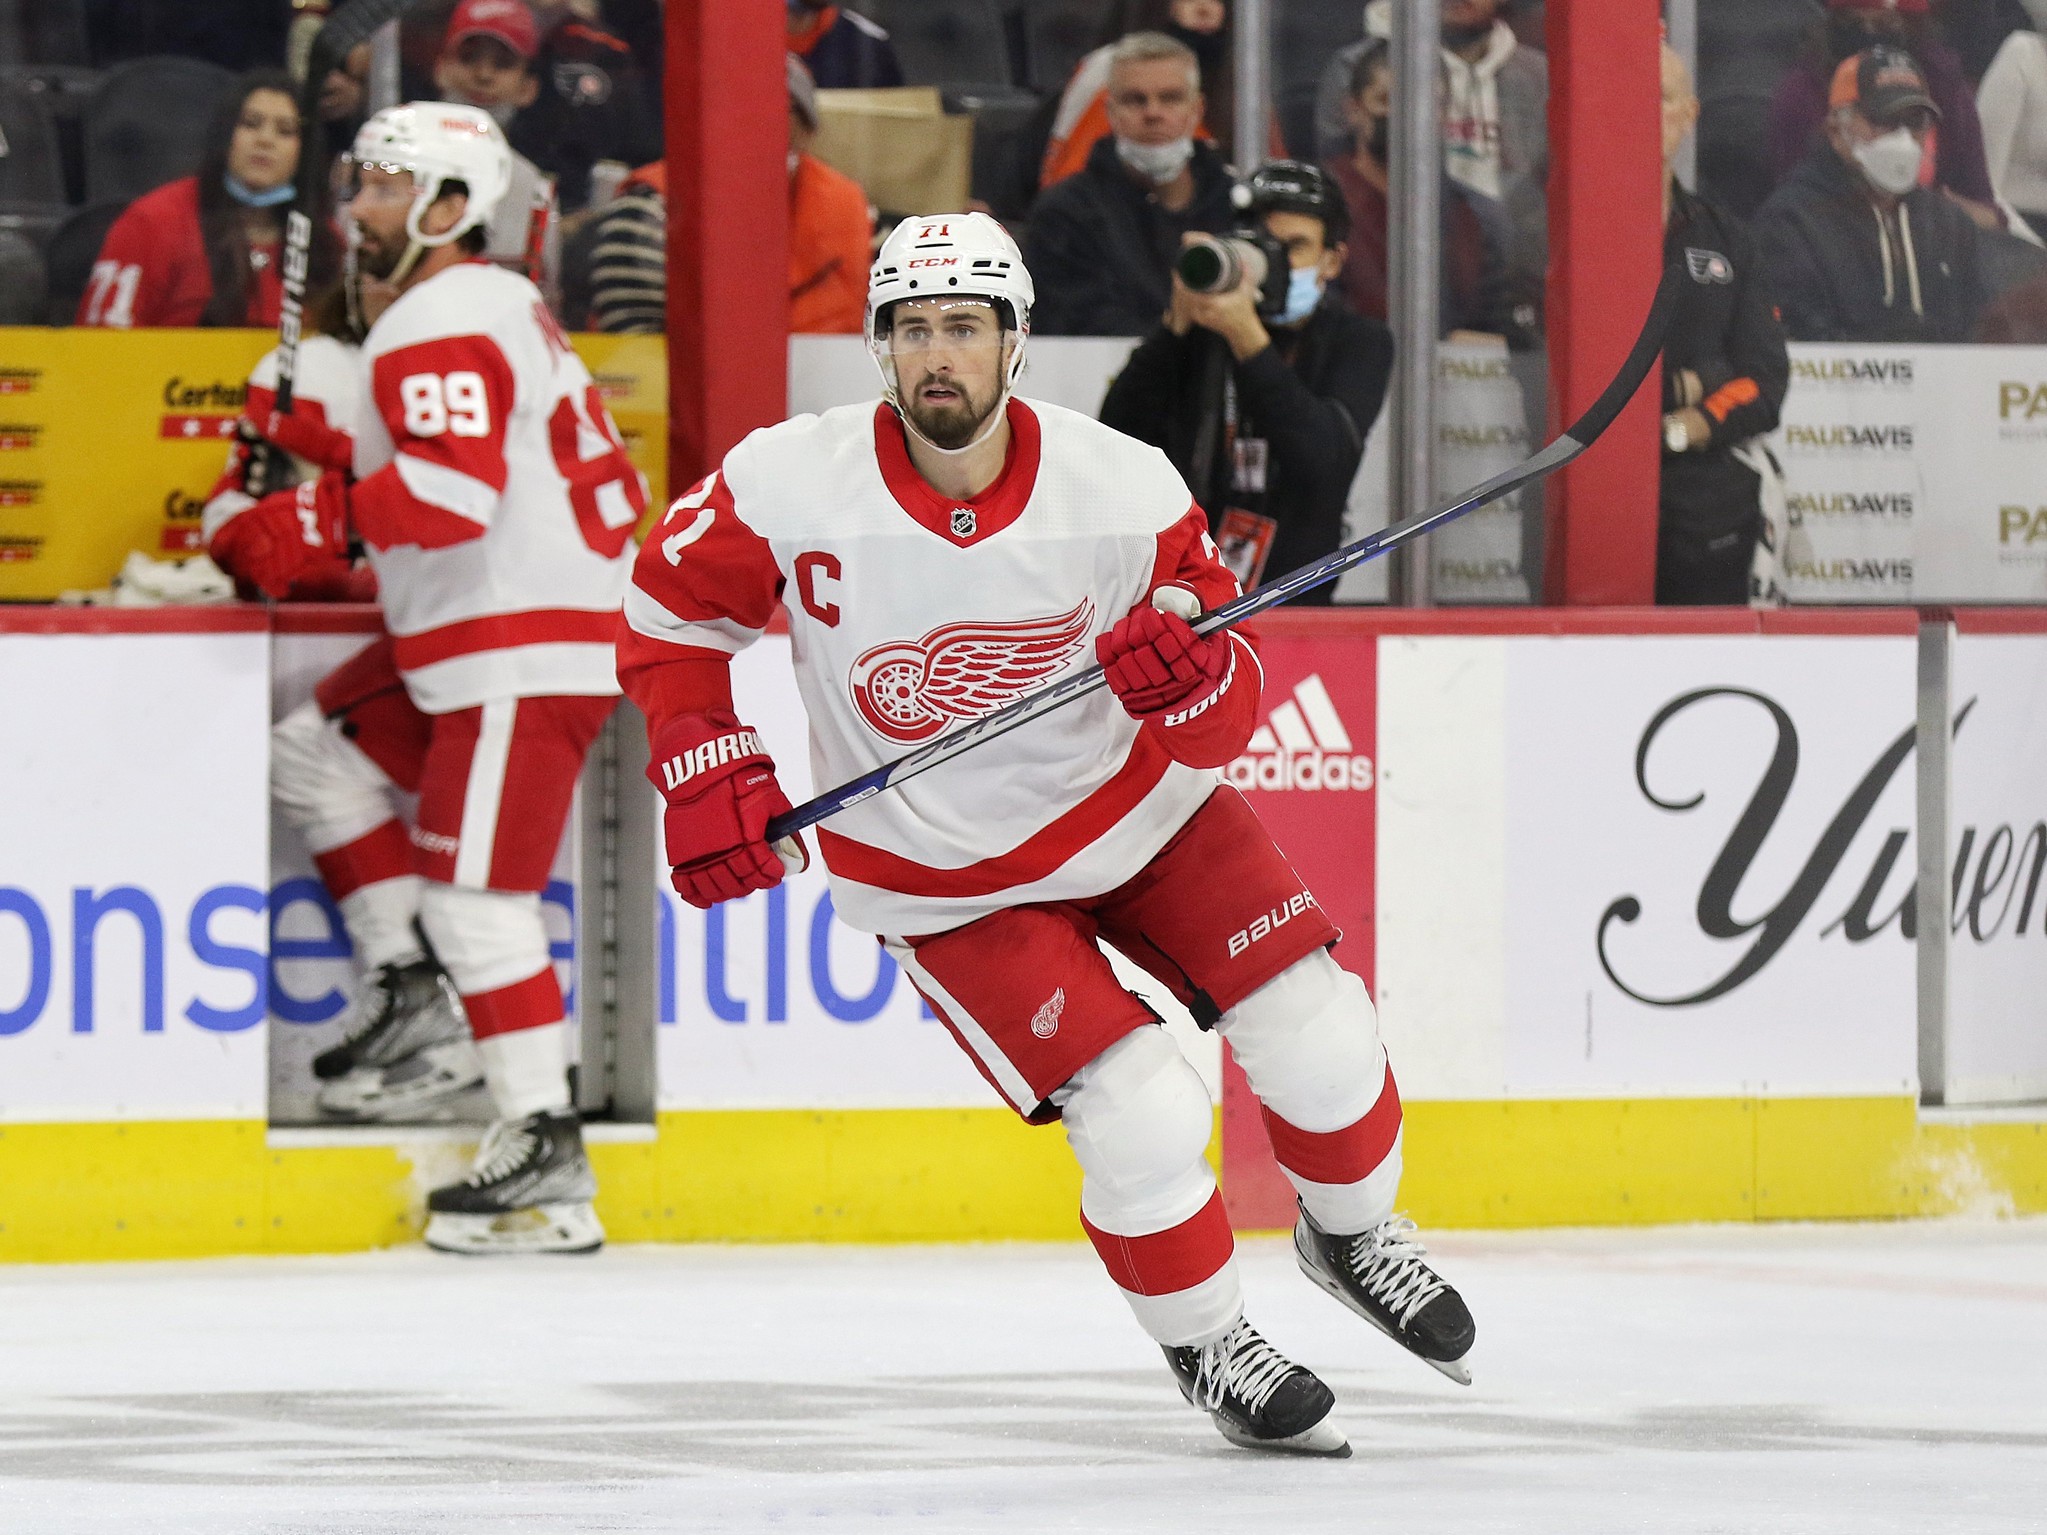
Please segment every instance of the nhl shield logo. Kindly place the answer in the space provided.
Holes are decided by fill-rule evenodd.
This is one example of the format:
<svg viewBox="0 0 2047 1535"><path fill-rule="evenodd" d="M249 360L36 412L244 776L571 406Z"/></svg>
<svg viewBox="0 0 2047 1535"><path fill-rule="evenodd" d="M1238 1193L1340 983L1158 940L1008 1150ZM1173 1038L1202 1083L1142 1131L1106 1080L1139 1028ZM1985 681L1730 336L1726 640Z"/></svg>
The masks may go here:
<svg viewBox="0 0 2047 1535"><path fill-rule="evenodd" d="M972 538L977 530L978 521L976 511L969 507L954 508L951 514L951 532L957 538Z"/></svg>
<svg viewBox="0 0 2047 1535"><path fill-rule="evenodd" d="M1032 1034L1040 1039L1050 1039L1057 1031L1066 1001L1063 987L1059 987L1032 1017L1030 1025Z"/></svg>
<svg viewBox="0 0 2047 1535"><path fill-rule="evenodd" d="M1726 256L1716 251L1687 247L1686 254L1689 273L1694 280L1702 284L1732 285L1734 278L1733 266Z"/></svg>

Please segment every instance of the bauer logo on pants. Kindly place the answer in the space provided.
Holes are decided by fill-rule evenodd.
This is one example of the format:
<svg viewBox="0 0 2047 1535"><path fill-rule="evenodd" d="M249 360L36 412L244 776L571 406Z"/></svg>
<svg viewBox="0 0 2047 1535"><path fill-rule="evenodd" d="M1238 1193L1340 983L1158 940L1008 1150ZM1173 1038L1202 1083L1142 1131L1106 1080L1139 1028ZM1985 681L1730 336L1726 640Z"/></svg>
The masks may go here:
<svg viewBox="0 0 2047 1535"><path fill-rule="evenodd" d="M1371 756L1354 752L1352 737L1319 674L1311 674L1292 689L1291 696L1280 696L1248 743L1245 754L1234 760L1225 771L1225 780L1240 790L1368 790L1373 787L1374 773Z"/></svg>

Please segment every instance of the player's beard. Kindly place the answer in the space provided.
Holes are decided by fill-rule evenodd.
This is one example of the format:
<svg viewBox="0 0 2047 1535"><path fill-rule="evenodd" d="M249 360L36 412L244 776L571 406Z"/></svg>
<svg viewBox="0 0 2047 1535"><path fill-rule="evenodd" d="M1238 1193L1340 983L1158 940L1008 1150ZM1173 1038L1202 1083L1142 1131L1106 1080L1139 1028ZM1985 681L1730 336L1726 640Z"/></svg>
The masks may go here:
<svg viewBox="0 0 2047 1535"><path fill-rule="evenodd" d="M396 242L386 243L382 238L363 231L358 247L357 263L362 274L379 281L388 280L395 271L407 246Z"/></svg>
<svg viewBox="0 0 2047 1535"><path fill-rule="evenodd" d="M926 403L921 397L923 389L935 380L930 378L920 381L914 393L904 399L903 409L912 425L930 442L941 449L958 450L971 444L986 425L997 406L1001 393L999 386L992 386L986 398L977 400L969 386L955 375L942 380L961 397L957 401L944 404Z"/></svg>

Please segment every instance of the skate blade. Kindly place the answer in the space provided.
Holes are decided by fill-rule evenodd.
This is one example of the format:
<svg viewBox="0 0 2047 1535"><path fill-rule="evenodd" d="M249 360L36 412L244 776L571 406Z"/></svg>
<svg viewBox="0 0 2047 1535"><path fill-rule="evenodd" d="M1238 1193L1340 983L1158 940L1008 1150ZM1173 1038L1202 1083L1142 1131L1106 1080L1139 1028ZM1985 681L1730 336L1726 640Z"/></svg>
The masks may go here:
<svg viewBox="0 0 2047 1535"><path fill-rule="evenodd" d="M1472 1378L1466 1362L1468 1355L1446 1361L1432 1359L1416 1350L1369 1311L1357 1305L1342 1284L1324 1272L1309 1253L1302 1249L1297 1238L1295 1246L1298 1265L1309 1279L1349 1310L1366 1321L1411 1355L1460 1385L1471 1386Z"/></svg>
<svg viewBox="0 0 2047 1535"><path fill-rule="evenodd" d="M494 1215L473 1215L436 1212L430 1215L422 1239L434 1250L461 1256L491 1256L530 1253L553 1254L588 1254L602 1247L606 1235L590 1204L546 1204Z"/></svg>
<svg viewBox="0 0 2047 1535"><path fill-rule="evenodd" d="M1326 1415L1320 1421L1298 1434L1279 1439L1259 1438L1244 1431L1236 1425L1219 1416L1214 1419L1219 1430L1228 1441L1243 1448L1257 1451L1331 1458L1349 1458L1353 1453L1345 1435L1335 1424L1331 1415Z"/></svg>
<svg viewBox="0 0 2047 1535"><path fill-rule="evenodd" d="M330 1116L360 1121L377 1121L416 1117L481 1085L485 1081L480 1059L473 1046L463 1042L453 1046L429 1047L432 1071L387 1088L384 1073L388 1068L360 1067L322 1088L315 1098L319 1109Z"/></svg>

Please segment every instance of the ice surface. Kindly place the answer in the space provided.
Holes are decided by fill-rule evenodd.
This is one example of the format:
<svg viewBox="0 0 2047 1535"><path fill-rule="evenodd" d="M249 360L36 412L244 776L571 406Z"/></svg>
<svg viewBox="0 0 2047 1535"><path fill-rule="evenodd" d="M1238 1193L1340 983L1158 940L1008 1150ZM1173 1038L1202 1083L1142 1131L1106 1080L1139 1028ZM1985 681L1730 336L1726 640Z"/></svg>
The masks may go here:
<svg viewBox="0 0 2047 1535"><path fill-rule="evenodd" d="M1445 1382L1310 1287L1277 1240L1243 1244L1253 1322L1333 1384L1356 1457L1339 1463L1274 1459L1230 1448L1185 1404L1083 1245L910 1248L614 1248L593 1259L458 1260L410 1250L353 1257L0 1269L0 1530L10 1535L128 1532L1000 1531L1373 1532L1736 1532L2047 1531L2047 1221L1446 1236L1432 1245L1480 1321L1473 1389Z"/></svg>

